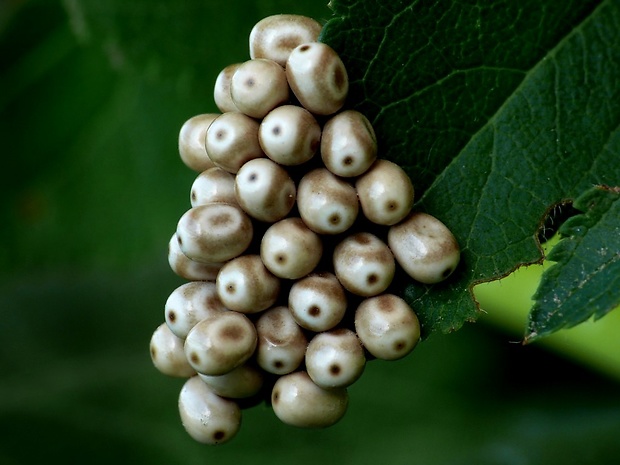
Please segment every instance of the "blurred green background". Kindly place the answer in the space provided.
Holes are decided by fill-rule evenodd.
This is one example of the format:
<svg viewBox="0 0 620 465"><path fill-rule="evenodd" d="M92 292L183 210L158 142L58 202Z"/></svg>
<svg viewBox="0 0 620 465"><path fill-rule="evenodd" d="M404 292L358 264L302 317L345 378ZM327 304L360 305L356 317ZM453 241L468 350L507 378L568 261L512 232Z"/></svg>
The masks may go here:
<svg viewBox="0 0 620 465"><path fill-rule="evenodd" d="M180 162L177 151L178 132L184 121L195 114L216 111L211 94L216 75L225 65L247 59L247 37L253 24L267 15L284 12L306 14L325 21L331 14L324 1L273 0L212 2L196 1L0 0L0 135L2 142L0 242L0 430L0 464L41 464L51 459L70 464L146 463L153 464L257 463L420 464L616 464L620 458L620 397L618 393L618 317L605 336L587 337L589 349L562 334L554 352L542 343L524 347L518 344L525 319L511 307L527 305L537 277L489 288L482 305L489 314L451 336L433 336L403 361L370 363L360 381L350 388L350 408L344 419L331 429L316 431L283 426L265 405L245 411L240 435L227 445L214 448L194 443L181 427L175 402L183 381L163 376L152 367L147 347L152 332L163 320L163 306L169 293L183 282L169 270L166 257L167 243L181 214L189 207L189 189L195 175ZM604 363L598 363L610 351L615 353Z"/></svg>

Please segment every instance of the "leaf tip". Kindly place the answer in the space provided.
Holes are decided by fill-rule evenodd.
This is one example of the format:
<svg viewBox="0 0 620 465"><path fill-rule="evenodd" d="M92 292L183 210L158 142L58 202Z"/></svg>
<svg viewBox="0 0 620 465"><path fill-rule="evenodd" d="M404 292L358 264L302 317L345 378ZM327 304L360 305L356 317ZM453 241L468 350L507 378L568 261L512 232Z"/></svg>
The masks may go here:
<svg viewBox="0 0 620 465"><path fill-rule="evenodd" d="M527 345L533 342L538 339L540 335L535 331L530 331L529 333L525 335L524 339L521 341L522 345Z"/></svg>

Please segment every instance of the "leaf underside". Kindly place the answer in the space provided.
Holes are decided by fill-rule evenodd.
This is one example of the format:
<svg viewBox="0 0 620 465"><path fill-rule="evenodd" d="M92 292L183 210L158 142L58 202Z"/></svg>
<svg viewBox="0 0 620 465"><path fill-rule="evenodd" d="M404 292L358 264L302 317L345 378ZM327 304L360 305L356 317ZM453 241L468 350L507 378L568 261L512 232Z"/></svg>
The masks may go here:
<svg viewBox="0 0 620 465"><path fill-rule="evenodd" d="M397 290L410 302L420 317L425 336L435 331L450 332L477 318L479 311L472 292L475 284L503 277L520 266L542 261L543 256L536 236L548 212L555 205L574 199L593 185L620 185L620 3L612 1L434 2L393 2L334 0L330 4L336 16L326 24L321 39L340 53L350 74L351 88L349 105L367 114L377 133L381 157L395 161L405 168L416 186L416 208L435 215L451 229L461 245L462 257L458 270L443 284L428 286L406 280Z"/></svg>
<svg viewBox="0 0 620 465"><path fill-rule="evenodd" d="M563 224L559 231L563 238L552 250L547 257L550 261L558 262L544 273L541 283L534 297L536 301L530 314L526 341L530 342L564 327L571 327L592 317L599 319L620 303L620 256L620 190L603 187L595 187L577 199L574 204L576 208L582 209L584 213L573 217Z"/></svg>

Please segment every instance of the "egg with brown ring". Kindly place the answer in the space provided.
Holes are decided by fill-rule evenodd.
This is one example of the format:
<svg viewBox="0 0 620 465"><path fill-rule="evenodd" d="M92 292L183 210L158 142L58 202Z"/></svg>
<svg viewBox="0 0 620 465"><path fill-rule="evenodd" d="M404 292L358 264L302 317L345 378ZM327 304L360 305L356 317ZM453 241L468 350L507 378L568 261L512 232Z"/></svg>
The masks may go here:
<svg viewBox="0 0 620 465"><path fill-rule="evenodd" d="M388 226L396 224L405 218L410 212L414 203L414 188L410 178L402 168L397 164L387 160L379 159L363 174L356 179L355 185L362 211L365 217L374 223Z"/></svg>
<svg viewBox="0 0 620 465"><path fill-rule="evenodd" d="M267 158L257 158L246 163L240 168L235 177L234 186L235 199L242 209L252 217L260 221L272 223L284 218L294 206L296 197L296 188L292 179L284 168Z"/></svg>
<svg viewBox="0 0 620 465"><path fill-rule="evenodd" d="M193 281L215 281L217 274L223 265L223 263L216 263L199 262L192 260L185 255L181 250L176 232L171 237L168 246L168 263L173 272L182 278Z"/></svg>
<svg viewBox="0 0 620 465"><path fill-rule="evenodd" d="M235 183L235 179L232 174L218 167L215 166L204 171L197 176L192 184L190 192L190 202L192 207L218 202L236 204L235 191L234 187Z"/></svg>
<svg viewBox="0 0 620 465"><path fill-rule="evenodd" d="M206 281L193 281L181 285L174 289L166 301L164 308L165 321L172 332L180 338L185 339L189 331L200 321L227 309L218 297L216 287L214 282Z"/></svg>
<svg viewBox="0 0 620 465"><path fill-rule="evenodd" d="M353 110L346 110L337 114L328 120L323 127L321 141L321 157L327 169L338 176L349 177L359 176L366 172L377 158L377 142L374 130L369 120L360 112Z"/></svg>
<svg viewBox="0 0 620 465"><path fill-rule="evenodd" d="M265 232L261 241L260 252L261 259L267 268L276 276L286 279L300 279L313 271L321 259L323 251L323 245L320 236L305 225L300 217L286 218L271 225Z"/></svg>
<svg viewBox="0 0 620 465"><path fill-rule="evenodd" d="M204 383L208 385L213 392L222 397L237 399L245 399L256 395L260 390L263 385L264 379L263 372L251 363L246 363L241 365L229 372L222 375L215 376L198 373L198 375Z"/></svg>
<svg viewBox="0 0 620 465"><path fill-rule="evenodd" d="M221 263L241 255L249 247L253 234L253 225L247 214L237 205L222 203L211 203L194 207L182 215L177 225L176 235L180 249L189 259L202 263Z"/></svg>
<svg viewBox="0 0 620 465"><path fill-rule="evenodd" d="M318 122L310 112L303 108L296 105L283 105L274 109L264 117L260 124L259 131L259 142L267 157L282 165L289 166L299 165L307 162L312 159L320 147L321 129Z"/></svg>
<svg viewBox="0 0 620 465"><path fill-rule="evenodd" d="M434 284L444 281L454 272L460 262L460 247L455 237L447 226L437 218L429 214L421 212L414 212L398 224L391 226L388 232L388 243L397 261L407 274L417 281L427 284Z"/></svg>
<svg viewBox="0 0 620 465"><path fill-rule="evenodd" d="M260 119L276 107L289 100L289 87L285 72L282 66L272 60L261 58L246 61L237 67L230 81L230 93L232 101L239 111L253 118Z"/></svg>
<svg viewBox="0 0 620 465"><path fill-rule="evenodd" d="M362 344L354 331L347 328L339 328L316 334L310 341L307 348L305 358L305 364L308 374L317 385L326 389L349 386L359 379L365 369L366 358Z"/></svg>
<svg viewBox="0 0 620 465"><path fill-rule="evenodd" d="M292 50L300 44L317 41L322 28L321 24L314 19L306 16L291 14L278 14L265 17L253 26L249 36L249 50L251 58L267 58L273 60L284 67Z"/></svg>
<svg viewBox="0 0 620 465"><path fill-rule="evenodd" d="M347 297L343 286L334 274L327 272L322 272L311 274L295 282L289 290L288 305L293 316L299 325L309 330L317 332L324 331L334 328L344 317L347 307Z"/></svg>
<svg viewBox="0 0 620 465"><path fill-rule="evenodd" d="M235 72L242 63L235 63L229 65L222 69L216 78L213 95L215 104L222 113L233 111L239 111L239 110L231 98L230 89L230 83Z"/></svg>
<svg viewBox="0 0 620 465"><path fill-rule="evenodd" d="M152 334L149 347L152 362L156 369L165 375L175 377L188 377L192 376L196 373L193 367L189 364L184 351L184 340L173 333L166 323L162 323Z"/></svg>
<svg viewBox="0 0 620 465"><path fill-rule="evenodd" d="M349 86L347 70L338 54L329 45L319 42L301 44L293 49L289 56L285 68L288 82L293 92L303 107L315 115L327 115L334 114L343 107L348 94Z"/></svg>
<svg viewBox="0 0 620 465"><path fill-rule="evenodd" d="M237 111L231 111L218 116L210 125L206 132L205 141L206 150L214 165L234 174L249 160L265 156L260 146L258 135L259 123L249 116Z"/></svg>
<svg viewBox="0 0 620 465"><path fill-rule="evenodd" d="M273 386L271 401L274 412L279 419L288 425L306 428L323 428L331 426L338 422L345 415L348 405L348 393L346 388L323 389L314 383L305 371L298 371L280 377Z"/></svg>
<svg viewBox="0 0 620 465"><path fill-rule="evenodd" d="M359 232L351 235L342 240L334 249L333 260L335 273L342 285L350 292L357 295L367 297L379 294L385 291L392 282L395 272L395 260L388 246L383 241L373 234L365 232Z"/></svg>
<svg viewBox="0 0 620 465"><path fill-rule="evenodd" d="M214 376L226 374L247 361L254 353L257 342L256 330L252 322L243 314L232 311L225 311L200 321L190 330L184 344L184 349L188 362L197 372Z"/></svg>
<svg viewBox="0 0 620 465"><path fill-rule="evenodd" d="M309 228L320 234L339 234L349 229L354 223L359 212L359 202L355 188L348 182L338 177L325 168L317 168L304 175L300 181L297 190L297 203L300 216Z"/></svg>
<svg viewBox="0 0 620 465"><path fill-rule="evenodd" d="M186 381L179 394L178 405L181 422L188 434L195 440L204 444L214 445L226 443L236 436L241 426L241 411L237 403L232 400L221 397L214 393L197 375Z"/></svg>
<svg viewBox="0 0 620 465"><path fill-rule="evenodd" d="M217 293L221 301L228 309L247 314L258 313L272 306L278 297L281 285L280 279L271 273L264 265L259 255L249 254L240 256L226 263L220 270L216 279L216 285Z"/></svg>
<svg viewBox="0 0 620 465"><path fill-rule="evenodd" d="M395 360L403 358L415 348L420 338L420 325L417 316L410 306L401 298L392 294L384 294L363 300L355 311L355 330L362 343L368 352L379 359L386 360Z"/></svg>
<svg viewBox="0 0 620 465"><path fill-rule="evenodd" d="M180 157L184 164L191 169L199 173L216 165L208 155L205 145L206 132L213 121L221 115L215 113L207 113L193 116L184 122L180 130L178 140L178 148Z"/></svg>
<svg viewBox="0 0 620 465"><path fill-rule="evenodd" d="M308 342L305 334L292 315L288 307L284 306L278 306L263 312L255 323L258 337L258 343L256 351L256 360L259 366L266 372L281 375L292 372L298 368L303 361Z"/></svg>

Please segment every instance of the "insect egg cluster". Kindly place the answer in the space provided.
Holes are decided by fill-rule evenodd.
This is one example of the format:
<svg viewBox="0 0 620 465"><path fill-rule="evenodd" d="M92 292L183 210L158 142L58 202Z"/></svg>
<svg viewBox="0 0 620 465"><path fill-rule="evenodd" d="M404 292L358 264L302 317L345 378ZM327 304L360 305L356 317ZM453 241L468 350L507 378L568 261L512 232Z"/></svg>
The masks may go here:
<svg viewBox="0 0 620 465"><path fill-rule="evenodd" d="M348 91L348 75L342 60L332 48L317 41L322 26L313 19L295 15L273 15L258 22L250 33L250 60L225 67L215 81L214 100L221 113L196 115L181 125L178 148L182 161L198 174L190 189L190 207L181 217L169 243L168 258L171 269L187 281L172 292L164 305L164 321L155 331L149 344L153 363L165 375L187 378L178 398L181 421L190 436L202 443L217 444L231 440L240 428L242 410L266 400L281 421L297 427L327 427L341 420L348 407L348 388L361 377L368 359L398 360L411 352L420 339L420 326L415 313L403 299L389 291L398 266L419 282L430 284L447 278L459 262L459 246L451 233L438 219L421 212L413 212L414 188L408 175L395 163L379 158L375 131L362 113L344 107Z"/></svg>

